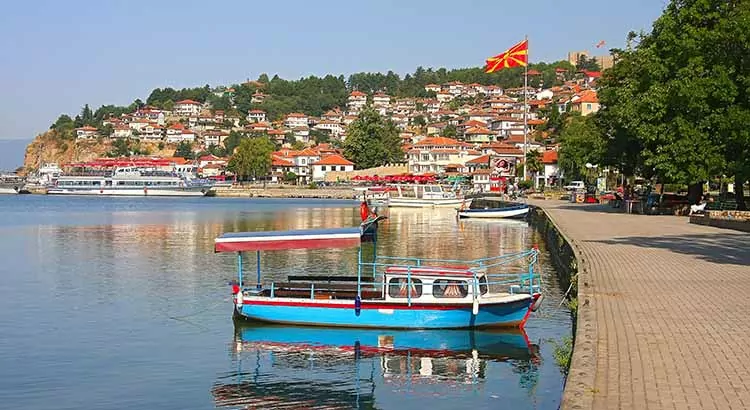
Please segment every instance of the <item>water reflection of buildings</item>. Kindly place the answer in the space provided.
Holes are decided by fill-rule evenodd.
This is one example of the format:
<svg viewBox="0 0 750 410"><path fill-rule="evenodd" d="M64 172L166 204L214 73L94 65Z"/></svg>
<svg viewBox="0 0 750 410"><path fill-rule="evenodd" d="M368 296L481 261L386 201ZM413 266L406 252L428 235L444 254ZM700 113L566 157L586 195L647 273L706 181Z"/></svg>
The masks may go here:
<svg viewBox="0 0 750 410"><path fill-rule="evenodd" d="M523 332L502 332L450 330L410 331L335 329L268 326L250 326L237 324L231 350L237 367L215 384L212 390L217 406L243 406L298 408L370 408L378 401L376 395L409 390L414 386L433 386L437 391L448 386L464 386L475 388L483 385L492 371L509 373L521 378L534 379L538 370L538 347L530 344ZM500 362L511 366L498 366Z"/></svg>

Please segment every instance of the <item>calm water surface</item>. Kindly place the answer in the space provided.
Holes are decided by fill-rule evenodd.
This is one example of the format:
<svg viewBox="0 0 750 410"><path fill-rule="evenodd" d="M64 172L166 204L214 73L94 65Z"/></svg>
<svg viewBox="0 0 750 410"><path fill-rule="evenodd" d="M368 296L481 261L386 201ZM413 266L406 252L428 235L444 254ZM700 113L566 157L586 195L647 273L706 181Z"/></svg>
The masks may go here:
<svg viewBox="0 0 750 410"><path fill-rule="evenodd" d="M557 409L564 381L552 355L555 341L571 334L569 312L557 306L562 294L546 255L541 259L547 298L541 310L532 315L524 334L516 332L327 330L306 328L234 326L227 282L235 278L235 257L212 253L213 238L227 231L353 226L358 222L358 204L350 201L262 200L209 198L187 199L134 198L130 199L36 196L0 196L0 248L3 256L0 277L0 402L5 409L101 409L278 408L472 408ZM381 211L390 218L381 225L379 255L445 258L472 258L526 249L541 239L523 222L457 221L451 210L399 210ZM267 252L262 266L268 277L277 279L299 272L351 274L357 257L354 250ZM367 343L374 340L374 345L395 346L386 352Z"/></svg>

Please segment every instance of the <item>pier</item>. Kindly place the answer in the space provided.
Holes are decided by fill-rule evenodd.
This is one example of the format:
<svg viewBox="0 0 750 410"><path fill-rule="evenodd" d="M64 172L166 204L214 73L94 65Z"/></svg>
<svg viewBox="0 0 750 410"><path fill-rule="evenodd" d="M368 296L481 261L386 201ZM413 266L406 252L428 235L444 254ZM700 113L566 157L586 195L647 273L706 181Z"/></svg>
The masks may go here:
<svg viewBox="0 0 750 410"><path fill-rule="evenodd" d="M726 229L690 224L687 218L671 216L646 216L621 213L604 205L588 205L539 200L530 202L544 210L574 248L578 263L578 312L575 345L562 405L562 409L750 409L750 304L747 300L750 289L750 234Z"/></svg>

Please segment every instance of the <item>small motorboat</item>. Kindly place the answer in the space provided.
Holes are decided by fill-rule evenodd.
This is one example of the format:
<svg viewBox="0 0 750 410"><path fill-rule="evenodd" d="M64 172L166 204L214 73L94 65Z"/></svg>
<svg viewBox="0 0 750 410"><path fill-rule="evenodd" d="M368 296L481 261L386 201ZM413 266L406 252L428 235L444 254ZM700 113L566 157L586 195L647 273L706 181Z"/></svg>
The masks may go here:
<svg viewBox="0 0 750 410"><path fill-rule="evenodd" d="M458 209L458 216L461 218L512 218L519 219L524 218L528 215L530 208L527 204L522 204L512 205L512 206L497 208L469 209Z"/></svg>

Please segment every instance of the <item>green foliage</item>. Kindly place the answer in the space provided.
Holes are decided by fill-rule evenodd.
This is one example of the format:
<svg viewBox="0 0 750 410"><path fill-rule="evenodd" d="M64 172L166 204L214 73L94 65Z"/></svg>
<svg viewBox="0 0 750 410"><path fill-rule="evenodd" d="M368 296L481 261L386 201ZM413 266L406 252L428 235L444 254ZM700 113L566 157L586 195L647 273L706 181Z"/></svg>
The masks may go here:
<svg viewBox="0 0 750 410"><path fill-rule="evenodd" d="M426 121L424 116L422 115L417 115L413 120L413 125L419 127L424 127L427 125L427 121Z"/></svg>
<svg viewBox="0 0 750 410"><path fill-rule="evenodd" d="M230 155L234 152L235 148L239 146L242 138L242 134L236 131L230 131L229 135L224 141L224 146L227 154Z"/></svg>
<svg viewBox="0 0 750 410"><path fill-rule="evenodd" d="M372 108L368 107L362 111L356 120L348 127L347 136L343 144L345 157L354 162L358 169L372 168L390 163L403 161L404 157L397 128L390 120L382 117Z"/></svg>
<svg viewBox="0 0 750 410"><path fill-rule="evenodd" d="M51 125L50 129L54 130L57 137L62 140L70 140L75 139L74 127L75 128L73 119L70 116L63 114Z"/></svg>
<svg viewBox="0 0 750 410"><path fill-rule="evenodd" d="M237 150L232 157L227 168L243 179L252 176L255 178L264 178L271 171L272 160L271 156L275 148L274 144L267 137L261 137L257 138L247 138L242 140Z"/></svg>
<svg viewBox="0 0 750 410"><path fill-rule="evenodd" d="M162 150L166 147L165 146L164 142L159 142L157 146L157 148L160 150Z"/></svg>
<svg viewBox="0 0 750 410"><path fill-rule="evenodd" d="M108 157L117 157L130 156L131 152L128 140L124 139L115 139L112 144L112 149L105 155Z"/></svg>
<svg viewBox="0 0 750 410"><path fill-rule="evenodd" d="M571 336L564 336L560 342L552 340L553 350L553 357L557 366L563 374L567 374L569 370L573 349L573 340Z"/></svg>
<svg viewBox="0 0 750 410"><path fill-rule="evenodd" d="M226 148L219 145L213 145L208 147L208 153L218 157L224 157L228 154Z"/></svg>
<svg viewBox="0 0 750 410"><path fill-rule="evenodd" d="M448 124L445 128L442 133L444 137L452 138L456 138L457 136L457 131L456 126L452 124Z"/></svg>
<svg viewBox="0 0 750 410"><path fill-rule="evenodd" d="M205 85L204 87L190 88L185 88L178 90L168 87L163 89L159 88L153 90L147 99L146 104L163 109L167 109L166 106L168 103L172 104L178 101L187 99L197 101L203 103L207 101L212 94L209 85Z"/></svg>
<svg viewBox="0 0 750 410"><path fill-rule="evenodd" d="M576 179L585 173L585 164L590 163L600 165L604 163L607 141L603 136L595 121L595 115L588 116L574 116L568 119L568 123L565 127L560 136L559 165L564 171L568 178Z"/></svg>
<svg viewBox="0 0 750 410"><path fill-rule="evenodd" d="M296 174L292 172L287 172L284 176L284 181L289 182L296 182L298 177L297 174Z"/></svg>
<svg viewBox="0 0 750 410"><path fill-rule="evenodd" d="M520 181L519 181L517 185L518 185L519 189L529 189L533 187L533 182L530 180L522 180Z"/></svg>
<svg viewBox="0 0 750 410"><path fill-rule="evenodd" d="M600 66L594 57L588 58L584 55L580 55L576 65L576 70L595 71L600 71Z"/></svg>
<svg viewBox="0 0 750 410"><path fill-rule="evenodd" d="M106 125L99 125L97 128L98 134L103 137L107 137L111 136L114 131L113 127L110 123Z"/></svg>
<svg viewBox="0 0 750 410"><path fill-rule="evenodd" d="M326 143L330 142L331 138L330 133L322 130L314 129L310 129L310 130L309 134L311 139L317 144Z"/></svg>
<svg viewBox="0 0 750 410"><path fill-rule="evenodd" d="M181 157L187 159L194 159L195 155L192 149L192 144L187 141L181 141L177 146L176 150L173 155L173 156L177 157Z"/></svg>
<svg viewBox="0 0 750 410"><path fill-rule="evenodd" d="M607 70L601 80L599 98L604 108L600 111L603 129L609 138L609 157L626 169L647 177L654 174L663 182L697 184L720 174L750 176L750 135L746 125L750 119L750 72L747 65L747 57L750 46L750 4L746 1L702 0L673 0L654 24L651 33L638 35L629 33L628 43L637 42L636 46L614 51L617 62L612 70Z"/></svg>
<svg viewBox="0 0 750 410"><path fill-rule="evenodd" d="M537 174L542 171L544 167L542 163L542 156L540 152L536 150L529 150L526 155L526 162L527 172Z"/></svg>
<svg viewBox="0 0 750 410"><path fill-rule="evenodd" d="M306 148L306 146L303 142L298 140L294 140L291 145L291 148L294 150L302 150Z"/></svg>

